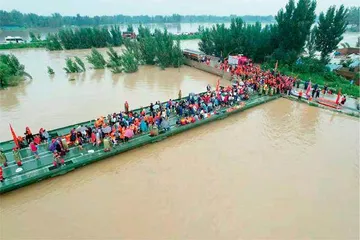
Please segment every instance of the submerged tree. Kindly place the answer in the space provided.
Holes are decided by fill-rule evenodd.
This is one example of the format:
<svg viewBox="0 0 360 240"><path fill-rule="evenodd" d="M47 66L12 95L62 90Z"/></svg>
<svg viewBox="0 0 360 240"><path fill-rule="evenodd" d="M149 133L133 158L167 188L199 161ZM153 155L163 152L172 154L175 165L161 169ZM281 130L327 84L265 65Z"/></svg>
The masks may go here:
<svg viewBox="0 0 360 240"><path fill-rule="evenodd" d="M181 67L183 65L184 61L183 53L180 46L180 40L177 40L175 45L173 46L172 53L172 66L176 68Z"/></svg>
<svg viewBox="0 0 360 240"><path fill-rule="evenodd" d="M138 61L135 57L133 52L126 49L123 53L121 62L124 70L127 73L132 73L137 71L138 69L138 65L139 65Z"/></svg>
<svg viewBox="0 0 360 240"><path fill-rule="evenodd" d="M36 42L41 40L40 37L40 35L36 36L33 32L29 32L30 41L32 42Z"/></svg>
<svg viewBox="0 0 360 240"><path fill-rule="evenodd" d="M109 47L107 53L109 57L109 60L107 64L107 67L109 67L113 73L121 73L122 71L122 60L120 55L111 47Z"/></svg>
<svg viewBox="0 0 360 240"><path fill-rule="evenodd" d="M124 39L124 45L127 51L131 53L137 61L139 65L144 63L142 52L140 48L140 45L138 41L133 41L129 39Z"/></svg>
<svg viewBox="0 0 360 240"><path fill-rule="evenodd" d="M120 26L111 26L110 30L111 38L112 36L111 41L109 44L113 46L120 46L124 43L123 42L121 31L119 27Z"/></svg>
<svg viewBox="0 0 360 240"><path fill-rule="evenodd" d="M61 44L58 39L58 38L56 34L48 34L46 40L46 48L51 51L59 50L63 50L63 48Z"/></svg>
<svg viewBox="0 0 360 240"><path fill-rule="evenodd" d="M331 6L327 11L325 15L322 11L319 17L319 22L316 31L316 46L317 50L321 52L321 59L325 62L329 62L329 54L336 49L338 45L341 41L343 39L343 35L346 30L348 10L341 4L340 9L336 10L335 6Z"/></svg>
<svg viewBox="0 0 360 240"><path fill-rule="evenodd" d="M10 54L0 54L0 88L2 88L8 86L14 86L23 81L25 76L32 78L29 74L25 72L25 66L19 62L19 61L14 55Z"/></svg>
<svg viewBox="0 0 360 240"><path fill-rule="evenodd" d="M155 65L156 51L156 45L155 38L151 35L150 30L149 28L143 27L141 24L138 30L139 31L138 38L139 46L142 56L143 61L147 64L151 65Z"/></svg>
<svg viewBox="0 0 360 240"><path fill-rule="evenodd" d="M106 65L106 62L104 58L100 52L97 49L93 48L92 47L91 53L92 54L86 57L86 58L89 63L92 64L93 68L96 69L104 69Z"/></svg>
<svg viewBox="0 0 360 240"><path fill-rule="evenodd" d="M47 66L47 70L49 75L51 75L55 74L54 70L49 66Z"/></svg>
<svg viewBox="0 0 360 240"><path fill-rule="evenodd" d="M48 35L47 40L49 43L47 47L50 50L59 50L58 47L52 46L54 45L58 46L58 42L65 49L83 49L95 47L96 48L105 47L109 45L116 46L120 46L122 43L122 38L120 28L117 26L111 26L110 30L106 26L102 27L92 27L72 29L70 28L62 29L56 34L52 34Z"/></svg>
<svg viewBox="0 0 360 240"><path fill-rule="evenodd" d="M172 35L168 33L169 32L165 29L162 33L160 30L156 29L154 33L156 48L156 60L159 65L162 69L172 66L173 62L172 56L173 57L172 51L173 51L174 40Z"/></svg>
<svg viewBox="0 0 360 240"><path fill-rule="evenodd" d="M74 61L70 58L66 58L66 67L62 68L64 69L66 73L77 73L82 72L82 70L80 66L75 62L77 61Z"/></svg>
<svg viewBox="0 0 360 240"><path fill-rule="evenodd" d="M199 29L201 33L201 40L199 44L199 49L209 55L214 55L220 57L226 57L229 55L244 54L261 63L265 58L273 53L274 49L278 47L275 39L278 34L278 28L274 25L268 25L263 28L259 22L252 24L245 24L240 17L232 19L229 29L223 24L216 25L211 28Z"/></svg>
<svg viewBox="0 0 360 240"><path fill-rule="evenodd" d="M74 57L77 64L81 67L82 71L84 71L85 73L86 69L84 62L78 57L76 56Z"/></svg>

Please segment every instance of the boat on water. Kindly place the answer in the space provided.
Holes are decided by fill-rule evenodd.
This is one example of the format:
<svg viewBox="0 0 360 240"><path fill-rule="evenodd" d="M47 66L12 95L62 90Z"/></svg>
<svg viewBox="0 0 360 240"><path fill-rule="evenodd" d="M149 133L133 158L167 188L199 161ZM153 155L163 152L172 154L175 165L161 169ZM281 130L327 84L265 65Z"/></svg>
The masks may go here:
<svg viewBox="0 0 360 240"><path fill-rule="evenodd" d="M322 105L328 107L335 109L340 109L341 107L339 103L338 105L335 101L323 98L317 98L316 101L317 103Z"/></svg>
<svg viewBox="0 0 360 240"><path fill-rule="evenodd" d="M89 143L83 145L83 151L76 147L70 148L70 152L65 155L63 166L53 166L54 159L52 152L48 151L47 145L42 143L39 147L40 160L35 159L28 147L20 150L23 163L21 167L17 166L12 155L11 149L14 145L13 141L9 141L0 143L0 147L8 147L5 153L8 159L8 166L3 169L4 182L0 182L0 193L11 191L42 180L64 174L91 163L116 155L129 150L166 139L166 138L213 121L223 119L230 115L261 104L279 98L280 95L273 96L254 96L250 99L239 103L233 106L228 106L222 107L207 117L198 121L184 125L177 124L177 116L170 116L169 121L169 130L161 132L156 136L152 136L148 133L138 134L127 142L116 145L109 151L105 151L102 145L96 147ZM93 124L95 120L92 120L49 131L53 137L66 135L72 129L85 124ZM141 109L136 109L132 111L141 111ZM182 100L178 98L176 101Z"/></svg>

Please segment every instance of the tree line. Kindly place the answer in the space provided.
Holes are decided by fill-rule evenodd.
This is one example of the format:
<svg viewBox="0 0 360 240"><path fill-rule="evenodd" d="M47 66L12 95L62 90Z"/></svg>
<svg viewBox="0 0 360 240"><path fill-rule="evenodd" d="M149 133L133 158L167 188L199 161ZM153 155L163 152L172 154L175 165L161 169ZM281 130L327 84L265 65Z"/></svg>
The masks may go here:
<svg viewBox="0 0 360 240"><path fill-rule="evenodd" d="M175 40L174 36L165 29L162 31L157 28L153 34L151 34L150 29L142 26L139 26L139 35L137 40L124 39L124 50L120 53L116 52L112 46L108 47L106 59L96 48L92 48L90 55L86 56L87 62L91 65L93 69L100 69L109 68L114 73L119 73L124 72L128 73L137 72L139 65L157 65L163 69L170 67L180 67L183 63L183 56L179 40ZM66 67L63 69L68 73L77 73L86 71L85 65L79 58L75 57L74 59L68 58L66 60ZM54 74L50 70L49 74Z"/></svg>
<svg viewBox="0 0 360 240"><path fill-rule="evenodd" d="M154 16L143 15L139 16L128 16L119 14L114 16L97 16L91 17L78 14L75 16L63 16L58 13L54 13L49 16L44 16L31 13L24 13L14 10L9 12L1 10L0 13L0 27L26 27L30 28L43 27L52 27L75 26L93 26L113 24L136 24L143 23L141 24L152 23L178 23L185 22L183 23L200 22L228 22L233 18L237 17L236 15L224 16L202 15L184 15L174 14L167 16L158 15ZM261 22L269 22L274 20L274 16L251 16L245 15L243 19L250 22L260 21Z"/></svg>
<svg viewBox="0 0 360 240"><path fill-rule="evenodd" d="M123 44L122 35L119 26L111 26L110 28L106 27L89 27L73 29L71 28L61 29L58 33L48 34L46 41L46 48L49 50L60 50L64 49L68 50L73 49L84 49L93 47L98 48L105 47L109 45L114 46L119 46Z"/></svg>
<svg viewBox="0 0 360 240"><path fill-rule="evenodd" d="M209 55L214 55L224 59L230 55L243 54L253 59L255 62L262 63L265 68L274 68L275 64L282 73L309 80L309 79L320 84L328 84L329 87L336 89L342 88L343 92L356 96L360 95L359 87L352 85L345 79L330 71L326 66L330 59L330 54L335 50L343 39L343 35L347 28L350 11L342 5L337 8L334 6L329 7L326 12L321 12L317 20L315 15L316 4L316 0L289 0L285 8L280 10L275 17L276 22L262 27L260 23L250 24L245 23L241 18L232 19L230 26L226 28L224 24L217 24L209 28L200 28L199 30L201 37L199 44L199 49ZM320 59L314 57L318 51L320 54Z"/></svg>
<svg viewBox="0 0 360 240"><path fill-rule="evenodd" d="M316 14L315 16L316 0L299 0L296 4L294 0L289 0L285 8L280 10L275 17L277 23L267 25L263 28L259 22L252 24L247 24L240 18L232 19L230 26L226 28L224 24L217 24L210 28L200 28L201 36L201 40L199 44L200 49L207 54L213 55L221 57L226 57L230 54L244 54L252 58L257 62L263 62L270 59L287 63L294 63L307 49L312 54L316 51L320 51L322 60L326 63L331 52L335 50L342 39L348 23L346 20L350 12L342 4L337 10L335 6L331 6L326 13L322 12L319 16L318 22L315 24Z"/></svg>

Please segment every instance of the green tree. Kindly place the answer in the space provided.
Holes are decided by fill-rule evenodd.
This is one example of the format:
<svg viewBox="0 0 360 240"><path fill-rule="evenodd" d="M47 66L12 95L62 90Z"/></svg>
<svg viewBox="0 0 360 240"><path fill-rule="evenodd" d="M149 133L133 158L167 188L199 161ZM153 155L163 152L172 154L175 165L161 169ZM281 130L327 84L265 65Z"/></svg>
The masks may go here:
<svg viewBox="0 0 360 240"><path fill-rule="evenodd" d="M310 34L310 30L315 20L316 14L315 16L316 0L299 0L295 6L294 0L289 0L285 8L280 10L275 18L277 22L278 26L278 38L277 36L279 46L276 52L275 56L283 59L278 59L292 62L295 61L302 51L309 34Z"/></svg>
<svg viewBox="0 0 360 240"><path fill-rule="evenodd" d="M133 26L131 24L127 26L127 32L134 32Z"/></svg>
<svg viewBox="0 0 360 240"><path fill-rule="evenodd" d="M172 52L173 48L174 40L171 34L170 35L166 29L162 32L158 29L155 29L154 36L155 40L156 52L156 60L159 65L162 69L166 68L172 65Z"/></svg>
<svg viewBox="0 0 360 240"><path fill-rule="evenodd" d="M141 25L140 25L138 30L139 32L138 36L139 46L141 52L142 58L146 64L153 65L155 64L156 50L156 45L155 38L151 35L150 30L149 28L146 28Z"/></svg>
<svg viewBox="0 0 360 240"><path fill-rule="evenodd" d="M350 25L355 26L356 31L359 32L360 30L360 7L352 7L349 9L349 13L346 18L349 24Z"/></svg>
<svg viewBox="0 0 360 240"><path fill-rule="evenodd" d="M77 73L82 72L82 70L80 66L74 61L70 58L69 57L65 59L66 63L66 67L62 68L64 69L66 73Z"/></svg>
<svg viewBox="0 0 360 240"><path fill-rule="evenodd" d="M114 46L119 46L123 44L123 41L121 32L119 26L111 26L110 30L111 38L111 45Z"/></svg>
<svg viewBox="0 0 360 240"><path fill-rule="evenodd" d="M47 68L49 76L50 75L51 75L55 74L54 70L49 66Z"/></svg>
<svg viewBox="0 0 360 240"><path fill-rule="evenodd" d="M14 86L18 84L22 81L23 81L26 76L30 78L32 77L29 74L25 72L25 66L19 62L19 61L14 55L10 54L0 54L0 87L2 88L8 86Z"/></svg>
<svg viewBox="0 0 360 240"><path fill-rule="evenodd" d="M51 51L60 50L64 49L63 48L61 44L58 39L57 35L55 34L48 34L46 40L46 48Z"/></svg>
<svg viewBox="0 0 360 240"><path fill-rule="evenodd" d="M133 52L126 49L123 53L121 63L122 61L122 64L123 68L126 73L132 73L137 71L138 69L138 61L135 57Z"/></svg>
<svg viewBox="0 0 360 240"><path fill-rule="evenodd" d="M105 47L109 45L116 46L120 46L123 42L120 30L118 26L111 26L110 30L106 27L87 27L74 29L68 28L62 29L56 34L48 35L47 40L48 44L47 48L50 50L59 50L61 45L64 49L84 49L93 47L98 48Z"/></svg>
<svg viewBox="0 0 360 240"><path fill-rule="evenodd" d="M85 64L84 63L79 57L75 56L74 59L75 57L75 62L80 66L83 72L87 71L86 70Z"/></svg>
<svg viewBox="0 0 360 240"><path fill-rule="evenodd" d="M142 64L144 63L142 53L140 47L140 45L138 41L133 41L129 39L124 39L124 45L127 51L127 52L131 53L134 58L139 63L137 64Z"/></svg>
<svg viewBox="0 0 360 240"><path fill-rule="evenodd" d="M180 40L177 40L175 45L173 46L172 53L172 66L176 68L181 67L183 65L184 61L183 53L180 46Z"/></svg>
<svg viewBox="0 0 360 240"><path fill-rule="evenodd" d="M201 36L199 44L198 43L200 51L202 51L207 54L210 55L214 54L215 50L215 47L213 42L211 38L211 32L209 28L205 28L207 29L201 29L200 34L201 32Z"/></svg>
<svg viewBox="0 0 360 240"><path fill-rule="evenodd" d="M321 59L325 62L329 62L329 54L336 49L338 45L343 38L343 35L346 30L348 10L342 5L336 10L335 6L331 6L327 11L325 15L323 11L320 15L318 25L316 29L316 46L317 50L321 52Z"/></svg>
<svg viewBox="0 0 360 240"><path fill-rule="evenodd" d="M9 82L9 78L11 77L11 73L9 67L5 64L7 63L0 62L0 88L4 88L4 87L8 86Z"/></svg>
<svg viewBox="0 0 360 240"><path fill-rule="evenodd" d="M306 46L307 53L308 53L310 58L313 58L315 54L316 50L316 32L317 30L315 26L314 28L309 35L307 39Z"/></svg>
<svg viewBox="0 0 360 240"><path fill-rule="evenodd" d="M128 24L149 23L176 23L185 22L189 23L193 22L200 23L209 22L220 23L229 22L234 17L233 15L227 16L199 15L198 16L192 15L185 15L173 14L170 16L150 16L146 15L134 16L117 15L109 16L97 16L91 17L78 14L75 16L63 16L58 13L54 13L49 16L43 16L32 13L23 13L16 11L11 11L9 12L0 10L0 26L14 26L34 28L41 27L49 27L53 28L67 26L94 26L116 24L124 23ZM251 22L270 22L274 21L274 17L270 15L268 16L243 16L243 20Z"/></svg>
<svg viewBox="0 0 360 240"><path fill-rule="evenodd" d="M255 61L262 62L267 56L271 55L278 46L278 39L275 38L278 36L278 28L274 25L268 25L263 28L259 22L252 24L245 24L241 18L235 18L231 20L230 28L226 28L224 24L218 24L210 28L205 28L207 29L200 28L201 38L199 45L200 50L209 55L213 55L220 57L226 57L229 55L244 54L254 59Z"/></svg>
<svg viewBox="0 0 360 240"><path fill-rule="evenodd" d="M100 52L97 49L93 48L92 47L91 53L92 54L86 57L86 58L89 63L92 64L93 68L96 69L104 69L106 65L106 62L104 58Z"/></svg>
<svg viewBox="0 0 360 240"><path fill-rule="evenodd" d="M111 47L109 47L107 53L109 57L109 60L107 64L107 67L109 67L113 73L121 73L123 69L122 68L122 60L120 55Z"/></svg>
<svg viewBox="0 0 360 240"><path fill-rule="evenodd" d="M36 42L39 41L39 40L36 35L32 32L29 32L30 41L32 42Z"/></svg>

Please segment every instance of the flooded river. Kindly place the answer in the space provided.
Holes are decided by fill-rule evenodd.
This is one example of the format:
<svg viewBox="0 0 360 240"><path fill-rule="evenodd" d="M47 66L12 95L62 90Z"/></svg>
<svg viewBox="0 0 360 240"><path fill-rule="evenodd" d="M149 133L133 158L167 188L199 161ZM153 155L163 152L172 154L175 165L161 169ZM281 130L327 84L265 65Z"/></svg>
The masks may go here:
<svg viewBox="0 0 360 240"><path fill-rule="evenodd" d="M358 239L359 235L359 135L359 123L356 119L283 99L279 99L220 121L178 135L159 143L143 147L91 165L60 177L35 184L1 196L0 221L2 239L241 239Z"/></svg>
<svg viewBox="0 0 360 240"><path fill-rule="evenodd" d="M357 119L283 99L279 99L220 121L177 135L162 142L143 147L91 165L62 176L35 184L0 196L0 239L240 239L359 239L359 123ZM156 67L144 66L135 74L114 74L106 70L91 71L70 77L75 78L72 82L62 69L66 56L78 56L84 59L90 50L47 52L40 49L12 51L26 67L34 80L0 92L0 140L11 139L7 123L12 123L16 132L22 134L28 124L35 133L41 126L49 129L94 118L100 115L122 109L124 101L128 100L131 107L139 107L153 101L177 97L178 90L182 89L184 95L192 91L196 92L203 91L208 83L215 86L217 77L184 66L180 69L167 69L163 71ZM57 72L53 78L47 75L46 66L50 66Z"/></svg>
<svg viewBox="0 0 360 240"><path fill-rule="evenodd" d="M158 67L142 66L138 72L131 74L113 74L108 70L88 70L84 73L71 75L67 75L62 68L65 66L65 58L77 56L84 60L91 50L82 50L51 52L41 49L35 49L23 50L19 49L10 51L18 57L19 61L26 66L26 71L32 75L33 79L19 86L0 91L0 115L1 119L0 132L0 142L11 138L8 124L11 123L18 134L22 134L27 125L36 132L42 127L50 129L89 120L105 114L123 109L126 99L132 108L148 105L158 100L164 101L170 98L177 98L180 88L184 95L193 92L205 91L207 83L216 86L217 77L185 66L179 69L170 68L162 71ZM47 75L47 66L51 66L55 72L54 77ZM196 45L196 41L186 41L182 46ZM106 49L100 49L105 55ZM69 81L72 77L75 81ZM228 82L222 82L225 86Z"/></svg>

